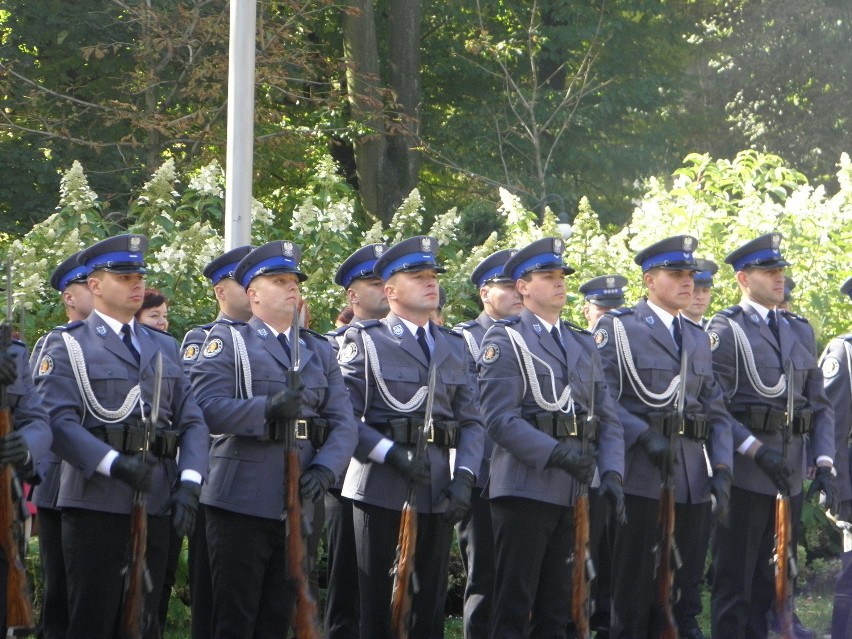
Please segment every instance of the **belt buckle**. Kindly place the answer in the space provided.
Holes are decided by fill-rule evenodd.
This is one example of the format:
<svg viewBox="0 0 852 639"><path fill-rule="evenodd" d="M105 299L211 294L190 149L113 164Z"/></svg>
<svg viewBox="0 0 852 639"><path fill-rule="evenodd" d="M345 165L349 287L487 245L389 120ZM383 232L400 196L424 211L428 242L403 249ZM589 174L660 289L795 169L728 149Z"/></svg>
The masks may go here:
<svg viewBox="0 0 852 639"><path fill-rule="evenodd" d="M434 420L430 420L429 425L427 437L427 443L435 443L435 435Z"/></svg>
<svg viewBox="0 0 852 639"><path fill-rule="evenodd" d="M581 437L582 435L580 432L578 425L576 413L572 413L571 417L573 426L572 431L569 435L575 437Z"/></svg>
<svg viewBox="0 0 852 639"><path fill-rule="evenodd" d="M295 439L300 440L305 440L309 439L308 432L308 424L307 420L301 419L295 421Z"/></svg>

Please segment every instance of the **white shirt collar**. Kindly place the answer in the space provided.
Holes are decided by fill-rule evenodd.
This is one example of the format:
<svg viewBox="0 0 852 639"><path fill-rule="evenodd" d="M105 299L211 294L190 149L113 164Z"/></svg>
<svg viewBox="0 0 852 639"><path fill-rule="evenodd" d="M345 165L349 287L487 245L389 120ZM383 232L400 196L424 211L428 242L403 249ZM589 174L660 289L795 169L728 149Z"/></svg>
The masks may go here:
<svg viewBox="0 0 852 639"><path fill-rule="evenodd" d="M766 307L754 301L747 298L744 298L740 304L747 304L753 307L758 313L765 323L770 310L774 310Z"/></svg>
<svg viewBox="0 0 852 639"><path fill-rule="evenodd" d="M546 332L550 333L554 325L548 322L539 316L537 314L533 313L536 318L544 325ZM556 325L557 330L561 337L561 332L560 327Z"/></svg>
<svg viewBox="0 0 852 639"><path fill-rule="evenodd" d="M415 338L416 338L417 331L420 327L416 324L402 317L397 317L408 329ZM424 325L426 340L428 345L432 346L434 343L429 324L428 320L425 326Z"/></svg>
<svg viewBox="0 0 852 639"><path fill-rule="evenodd" d="M276 339L279 333L275 328L265 322L263 322L267 327ZM284 333L289 343L291 340L291 331L292 327L288 327L288 329Z"/></svg>
<svg viewBox="0 0 852 639"><path fill-rule="evenodd" d="M647 300L647 304L654 312L664 324L670 332L674 321L675 316L649 300Z"/></svg>
<svg viewBox="0 0 852 639"><path fill-rule="evenodd" d="M95 312L120 338L122 328L124 323L116 319L104 314L99 311L95 310ZM128 323L131 329L131 335L135 335L136 331L136 322L134 317Z"/></svg>

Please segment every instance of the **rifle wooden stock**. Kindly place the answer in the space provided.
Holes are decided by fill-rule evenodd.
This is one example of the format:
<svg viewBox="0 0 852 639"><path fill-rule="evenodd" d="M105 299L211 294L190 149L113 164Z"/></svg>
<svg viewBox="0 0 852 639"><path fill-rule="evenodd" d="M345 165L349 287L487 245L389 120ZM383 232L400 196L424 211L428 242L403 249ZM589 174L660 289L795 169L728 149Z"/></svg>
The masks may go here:
<svg viewBox="0 0 852 639"><path fill-rule="evenodd" d="M674 576L676 566L674 540L675 516L675 501L673 476L668 476L662 487L659 503L658 520L660 539L657 549L656 604L660 621L660 639L678 639L678 630L672 611ZM673 475L673 471L668 471Z"/></svg>
<svg viewBox="0 0 852 639"><path fill-rule="evenodd" d="M776 496L775 521L775 539L776 543L775 556L775 612L783 639L795 639L792 612L792 558L790 546L791 542L791 517L789 497L780 493Z"/></svg>
<svg viewBox="0 0 852 639"><path fill-rule="evenodd" d="M584 483L580 489L580 493L576 498L574 508L574 516L575 530L572 573L572 590L571 613L575 628L576 638L581 639L589 639L591 634L589 618L591 614L591 600L590 591L591 577L587 568L589 553L589 501L587 488Z"/></svg>
<svg viewBox="0 0 852 639"><path fill-rule="evenodd" d="M298 450L291 438L285 454L286 464L287 543L287 566L290 578L296 586L297 593L293 625L297 639L320 639L321 635L316 625L316 603L311 593L305 570L305 550L302 532L302 518L299 480L300 476L300 466ZM296 425L290 421L288 432L292 432Z"/></svg>
<svg viewBox="0 0 852 639"><path fill-rule="evenodd" d="M409 635L409 627L413 598L415 549L416 545L418 517L417 512L407 500L402 509L397 548L397 554L393 572L393 582L391 604L391 635L397 639L407 639Z"/></svg>
<svg viewBox="0 0 852 639"><path fill-rule="evenodd" d="M145 494L135 490L131 515L130 560L127 570L122 617L122 631L124 639L142 639L142 625L144 614L144 600L146 592L146 581L147 511Z"/></svg>
<svg viewBox="0 0 852 639"><path fill-rule="evenodd" d="M17 516L18 509L12 488L13 476L11 467L7 465L0 468L0 546L5 554L8 566L6 607L7 611L7 627L12 628L33 628L34 622L26 572L20 554L19 538L15 531L20 531L20 523ZM0 412L0 437L8 435L12 430L10 410L5 404ZM3 389L3 401L5 398L5 389Z"/></svg>

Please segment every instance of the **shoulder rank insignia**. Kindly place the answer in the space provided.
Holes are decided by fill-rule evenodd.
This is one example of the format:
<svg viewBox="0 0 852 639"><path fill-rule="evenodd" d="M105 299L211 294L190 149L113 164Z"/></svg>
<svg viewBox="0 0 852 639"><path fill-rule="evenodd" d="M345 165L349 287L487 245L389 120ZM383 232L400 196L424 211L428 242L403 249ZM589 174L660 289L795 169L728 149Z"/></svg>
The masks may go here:
<svg viewBox="0 0 852 639"><path fill-rule="evenodd" d="M838 373L840 369L840 364L837 358L832 356L828 356L823 361L821 365L824 377L828 379L835 377Z"/></svg>
<svg viewBox="0 0 852 639"><path fill-rule="evenodd" d="M358 353L358 349L357 344L353 341L349 341L340 351L338 357L338 361L342 363L348 363L354 360Z"/></svg>
<svg viewBox="0 0 852 639"><path fill-rule="evenodd" d="M200 352L200 345L196 343L190 343L184 348L182 356L183 361L194 361L197 359Z"/></svg>
<svg viewBox="0 0 852 639"><path fill-rule="evenodd" d="M742 306L736 305L735 306L720 310L719 313L728 317L733 317L743 311Z"/></svg>
<svg viewBox="0 0 852 639"><path fill-rule="evenodd" d="M590 335L591 332L571 322L566 320L562 320L562 324L569 329L582 334Z"/></svg>
<svg viewBox="0 0 852 639"><path fill-rule="evenodd" d="M609 340L609 335L606 329L600 328L595 330L593 334L593 338L598 349L604 348L607 344Z"/></svg>
<svg viewBox="0 0 852 639"><path fill-rule="evenodd" d="M711 351L716 351L720 344L720 337L718 333L714 331L709 331L707 334L709 340Z"/></svg>
<svg viewBox="0 0 852 639"><path fill-rule="evenodd" d="M521 320L520 316L511 316L506 318L497 320L495 321L495 325L497 324L506 326L507 325L512 325L517 323Z"/></svg>
<svg viewBox="0 0 852 639"><path fill-rule="evenodd" d="M451 328L437 324L437 328L443 333L447 335L450 335L454 337L461 338L463 337L460 332L458 332Z"/></svg>
<svg viewBox="0 0 852 639"><path fill-rule="evenodd" d="M349 325L348 328L365 329L373 327L382 325L382 321L374 319L364 320L360 322L356 322Z"/></svg>
<svg viewBox="0 0 852 639"><path fill-rule="evenodd" d="M209 340L204 348L204 358L212 358L218 355L223 349L223 341L219 338L214 338Z"/></svg>
<svg viewBox="0 0 852 639"><path fill-rule="evenodd" d="M499 346L495 343L492 342L487 344L482 348L481 355L482 362L486 364L490 364L498 360L500 353Z"/></svg>
<svg viewBox="0 0 852 639"><path fill-rule="evenodd" d="M314 337L319 339L324 342L326 341L325 335L306 327L300 327L300 335L304 336L305 334L314 336ZM301 341L304 343L304 340Z"/></svg>
<svg viewBox="0 0 852 639"><path fill-rule="evenodd" d="M633 313L633 310L631 308L623 307L608 310L606 314L618 317L628 315Z"/></svg>
<svg viewBox="0 0 852 639"><path fill-rule="evenodd" d="M54 361L50 355L44 355L39 362L38 373L41 376L50 374L54 368Z"/></svg>
<svg viewBox="0 0 852 639"><path fill-rule="evenodd" d="M796 313L789 311L781 311L782 318L783 317L798 320L807 324L810 324L807 318Z"/></svg>
<svg viewBox="0 0 852 639"><path fill-rule="evenodd" d="M471 320L457 324L453 328L453 330L459 331L464 329L468 329L473 327L477 325L477 320Z"/></svg>

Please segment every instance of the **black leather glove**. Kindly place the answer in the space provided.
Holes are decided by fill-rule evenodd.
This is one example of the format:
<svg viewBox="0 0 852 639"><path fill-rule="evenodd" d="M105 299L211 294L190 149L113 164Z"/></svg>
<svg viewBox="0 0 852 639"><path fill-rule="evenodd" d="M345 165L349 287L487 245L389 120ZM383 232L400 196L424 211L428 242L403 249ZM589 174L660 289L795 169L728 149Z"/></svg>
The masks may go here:
<svg viewBox="0 0 852 639"><path fill-rule="evenodd" d="M13 431L4 437L0 438L0 465L6 465L10 464L18 466L27 461L29 453L25 440L21 433L17 431Z"/></svg>
<svg viewBox="0 0 852 639"><path fill-rule="evenodd" d="M839 509L837 514L837 518L841 521L848 522L852 519L852 500L844 500L840 502Z"/></svg>
<svg viewBox="0 0 852 639"><path fill-rule="evenodd" d="M788 462L777 452L766 445L762 445L758 450L754 458L756 464L773 482L780 492L784 494L789 494L791 486L790 482L793 472Z"/></svg>
<svg viewBox="0 0 852 639"><path fill-rule="evenodd" d="M385 461L388 464L398 472L406 479L420 485L429 485L431 482L431 474L428 460L423 455L419 460L415 460L414 452L411 448L398 444L393 444L386 454Z"/></svg>
<svg viewBox="0 0 852 639"><path fill-rule="evenodd" d="M151 492L153 481L153 464L144 462L141 456L136 455L132 456L119 454L112 463L110 470L110 475L124 482L135 490L144 493Z"/></svg>
<svg viewBox="0 0 852 639"><path fill-rule="evenodd" d="M598 489L599 495L605 497L609 502L612 508L616 520L619 525L625 525L627 520L624 495L622 485L622 479L620 475L613 471L607 471L601 478L601 482Z"/></svg>
<svg viewBox="0 0 852 639"><path fill-rule="evenodd" d="M185 480L180 482L177 488L171 495L170 506L172 517L172 525L177 536L181 538L192 533L194 529L201 491L201 485L196 482Z"/></svg>
<svg viewBox="0 0 852 639"><path fill-rule="evenodd" d="M558 443L553 450L544 468L554 467L565 471L572 475L578 482L589 484L594 476L596 462L593 456L586 454L582 454L576 451L569 445L562 443Z"/></svg>
<svg viewBox="0 0 852 639"><path fill-rule="evenodd" d="M268 396L265 411L265 417L267 422L271 422L298 418L301 410L301 397L304 387L301 385L297 387L288 387L271 396Z"/></svg>
<svg viewBox="0 0 852 639"><path fill-rule="evenodd" d="M442 519L450 525L454 525L461 521L471 506L472 491L475 483L475 478L472 473L465 470L460 470L455 473L453 478L450 482L440 493L437 502L447 499L448 503L446 511L442 515Z"/></svg>
<svg viewBox="0 0 852 639"><path fill-rule="evenodd" d="M707 490L715 499L713 510L716 522L726 528L728 527L730 507L730 497L732 482L732 475L730 470L726 467L714 468L713 475L708 481Z"/></svg>
<svg viewBox="0 0 852 639"><path fill-rule="evenodd" d="M16 358L8 352L3 352L0 356L0 385L4 386L8 386L14 383L17 378L17 367Z"/></svg>
<svg viewBox="0 0 852 639"><path fill-rule="evenodd" d="M302 474L300 480L300 494L303 501L307 501L314 502L321 498L329 489L333 485L336 478L332 470L326 467L318 464L309 466Z"/></svg>
<svg viewBox="0 0 852 639"><path fill-rule="evenodd" d="M831 512L837 512L839 507L839 501L836 486L836 481L831 467L825 466L817 466L814 478L806 495L806 499L810 500L819 492L825 493L825 506Z"/></svg>
<svg viewBox="0 0 852 639"><path fill-rule="evenodd" d="M669 439L657 430L649 429L640 434L637 441L643 448L653 464L661 470L667 470L667 465L671 463L671 451Z"/></svg>

